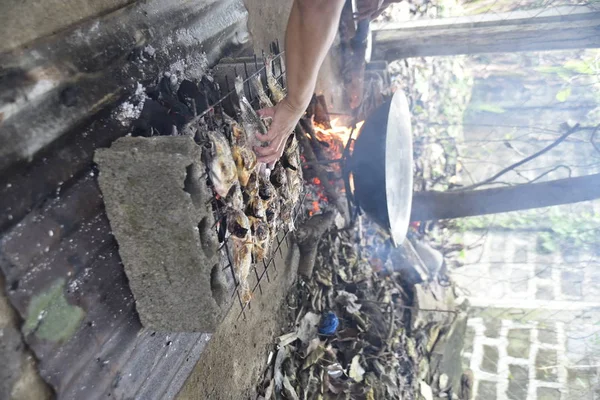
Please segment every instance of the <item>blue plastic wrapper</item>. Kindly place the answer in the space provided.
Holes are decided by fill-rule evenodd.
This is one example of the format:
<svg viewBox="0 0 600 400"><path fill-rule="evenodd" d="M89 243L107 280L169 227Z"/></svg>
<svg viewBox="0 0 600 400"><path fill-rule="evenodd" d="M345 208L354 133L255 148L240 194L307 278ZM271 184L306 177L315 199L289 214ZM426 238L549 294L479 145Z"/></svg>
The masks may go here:
<svg viewBox="0 0 600 400"><path fill-rule="evenodd" d="M319 334L324 335L333 335L337 329L339 324L339 320L335 313L331 312L326 313L328 314L323 315L319 329Z"/></svg>

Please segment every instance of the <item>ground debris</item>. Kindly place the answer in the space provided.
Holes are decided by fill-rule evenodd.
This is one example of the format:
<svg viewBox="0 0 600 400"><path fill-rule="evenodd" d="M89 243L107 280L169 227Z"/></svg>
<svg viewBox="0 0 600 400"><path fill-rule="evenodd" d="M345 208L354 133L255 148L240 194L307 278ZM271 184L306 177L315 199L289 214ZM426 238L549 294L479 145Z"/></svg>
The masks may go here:
<svg viewBox="0 0 600 400"><path fill-rule="evenodd" d="M362 228L339 230L334 226L323 234L318 248L314 270L311 278L300 278L294 298L294 308L297 312L286 333L278 338L276 347L277 355L275 362L266 371L258 390L260 399L420 399L424 390L429 396L428 387L434 397L452 398L452 377L445 371L438 371L442 364L430 367L429 359L434 350L440 354L446 332L456 332L452 327L458 313L453 288L446 277L428 276L426 281L406 283L400 269L395 269L389 255L384 256L388 268L376 270L368 260L374 251L357 233L370 231ZM322 328L333 313L338 324L333 332L324 335ZM271 391L271 376L275 377L274 390ZM418 309L420 304L427 305L427 309ZM370 237L369 243L380 242ZM439 388L441 375L444 388ZM460 380L461 369L455 373Z"/></svg>

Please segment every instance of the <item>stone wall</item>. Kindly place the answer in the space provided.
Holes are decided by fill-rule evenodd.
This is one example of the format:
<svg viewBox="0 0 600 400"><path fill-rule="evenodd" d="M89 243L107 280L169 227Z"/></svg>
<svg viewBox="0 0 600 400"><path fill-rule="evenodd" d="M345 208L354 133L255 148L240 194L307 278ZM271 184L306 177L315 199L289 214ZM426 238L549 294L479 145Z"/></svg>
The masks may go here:
<svg viewBox="0 0 600 400"><path fill-rule="evenodd" d="M599 386L597 380L600 336L600 265L592 256L583 254L566 256L559 254L538 254L535 235L530 233L494 232L487 234L484 241L478 233L465 234L465 244L482 243L479 247L468 252L465 265L452 271L455 281L468 297L473 307L468 324L467 340L463 354L464 366L473 370L475 378L474 391L476 399L555 400L590 398Z"/></svg>

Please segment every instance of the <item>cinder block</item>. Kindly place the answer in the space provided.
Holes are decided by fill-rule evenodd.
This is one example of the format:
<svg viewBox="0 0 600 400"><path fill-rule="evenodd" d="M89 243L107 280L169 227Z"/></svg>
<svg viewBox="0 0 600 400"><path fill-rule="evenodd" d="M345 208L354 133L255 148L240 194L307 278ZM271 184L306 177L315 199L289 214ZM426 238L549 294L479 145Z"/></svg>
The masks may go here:
<svg viewBox="0 0 600 400"><path fill-rule="evenodd" d="M96 150L95 160L100 170L99 181L112 231L119 245L119 251L136 303L136 307L143 325L148 328L161 331L192 332L214 332L227 306L227 285L219 263L218 246L211 203L212 191L207 187L201 149L190 137L164 137L147 138L127 137L115 141L110 148Z"/></svg>

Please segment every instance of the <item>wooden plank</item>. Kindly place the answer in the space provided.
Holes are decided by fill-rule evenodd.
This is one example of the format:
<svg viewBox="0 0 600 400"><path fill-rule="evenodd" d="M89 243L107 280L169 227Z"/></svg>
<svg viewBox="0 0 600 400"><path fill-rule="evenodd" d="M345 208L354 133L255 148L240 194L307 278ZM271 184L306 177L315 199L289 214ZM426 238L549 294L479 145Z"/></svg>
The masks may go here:
<svg viewBox="0 0 600 400"><path fill-rule="evenodd" d="M581 6L559 7L546 10L533 10L508 13L488 14L466 17L432 20L394 24L386 24L375 28L373 32L373 60L393 60L411 57L453 55L482 53L536 51L600 47L600 11Z"/></svg>

